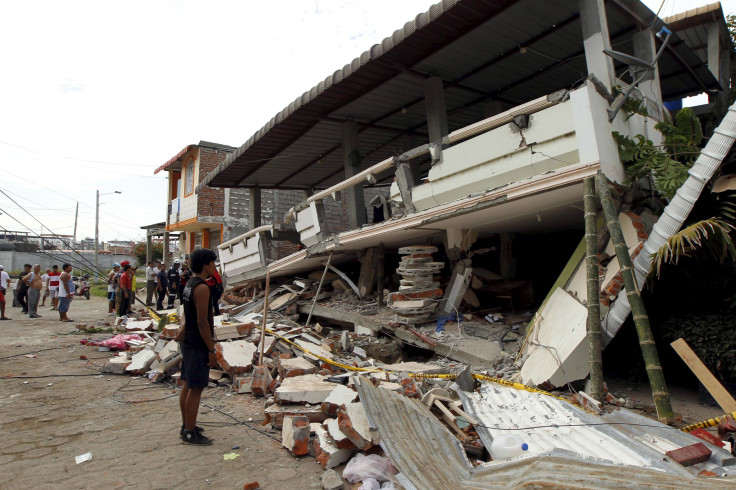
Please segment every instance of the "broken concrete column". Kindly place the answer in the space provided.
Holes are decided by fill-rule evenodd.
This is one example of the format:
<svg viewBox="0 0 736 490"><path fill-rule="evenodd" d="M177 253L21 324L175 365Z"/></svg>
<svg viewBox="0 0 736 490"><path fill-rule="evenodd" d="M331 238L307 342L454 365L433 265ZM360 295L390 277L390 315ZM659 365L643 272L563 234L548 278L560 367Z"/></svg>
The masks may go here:
<svg viewBox="0 0 736 490"><path fill-rule="evenodd" d="M337 385L321 405L321 410L326 414L332 417L337 416L338 409L343 405L351 403L357 400L358 393L344 385Z"/></svg>
<svg viewBox="0 0 736 490"><path fill-rule="evenodd" d="M357 448L364 451L370 449L373 445L369 422L362 403L350 403L346 404L338 410L338 421L340 431L344 433Z"/></svg>
<svg viewBox="0 0 736 490"><path fill-rule="evenodd" d="M296 358L281 360L279 364L279 374L282 378L286 378L305 375L306 374L313 374L317 372L317 366L301 357Z"/></svg>
<svg viewBox="0 0 736 490"><path fill-rule="evenodd" d="M273 380L270 370L267 366L263 365L264 366L258 366L254 369L251 387L251 390L254 396L262 397L266 396L271 392L270 388Z"/></svg>
<svg viewBox="0 0 736 490"><path fill-rule="evenodd" d="M306 416L288 416L284 418L284 423L282 431L282 445L290 451L295 456L300 456L308 454L309 450L310 422Z"/></svg>
<svg viewBox="0 0 736 490"><path fill-rule="evenodd" d="M248 372L252 369L253 358L258 349L253 343L243 340L229 342L220 342L215 344L216 357L223 370L231 376Z"/></svg>

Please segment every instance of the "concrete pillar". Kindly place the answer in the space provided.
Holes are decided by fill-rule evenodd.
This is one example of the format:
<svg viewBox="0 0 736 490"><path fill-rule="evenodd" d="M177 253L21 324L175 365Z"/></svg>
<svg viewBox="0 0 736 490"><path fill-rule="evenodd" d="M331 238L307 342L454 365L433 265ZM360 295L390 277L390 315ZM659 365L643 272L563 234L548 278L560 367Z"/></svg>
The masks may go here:
<svg viewBox="0 0 736 490"><path fill-rule="evenodd" d="M579 0L579 6L586 62L589 74L594 74L610 92L615 79L615 72L612 59L603 53L603 49L611 49L609 33L604 0Z"/></svg>
<svg viewBox="0 0 736 490"><path fill-rule="evenodd" d="M345 122L343 125L343 148L345 179L349 178L359 172L359 166L360 151L358 137L358 127L356 123L352 122ZM347 206L350 229L355 229L360 227L366 223L366 212L364 199L363 186L361 183L344 191L347 197Z"/></svg>
<svg viewBox="0 0 736 490"><path fill-rule="evenodd" d="M647 110L650 115L658 120L662 120L662 109L663 105L659 72L657 67L652 71L647 71L638 86L646 101ZM634 55L639 58L651 63L656 55L656 46L653 32L649 29L645 29L637 32L633 35ZM656 130L655 126L656 122L650 119L646 119L647 132L646 136L656 145L660 144L662 137L660 132ZM636 72L635 78L642 76L641 72Z"/></svg>
<svg viewBox="0 0 736 490"><path fill-rule="evenodd" d="M248 219L249 229L253 229L261 226L261 188L249 188L249 200Z"/></svg>
<svg viewBox="0 0 736 490"><path fill-rule="evenodd" d="M403 134L402 137L402 143L403 151L406 152L415 148L419 146L418 137L414 134ZM413 182L411 183L411 187L418 185L421 181L421 177L419 163L419 159L416 158L409 161L409 164L413 178Z"/></svg>
<svg viewBox="0 0 736 490"><path fill-rule="evenodd" d="M513 241L515 237L515 233L500 233L500 275L506 280L514 279L516 275L516 260L513 256Z"/></svg>
<svg viewBox="0 0 736 490"><path fill-rule="evenodd" d="M713 22L708 25L707 32L707 44L708 66L714 77L714 78L719 79L720 65L720 32L719 25L715 22Z"/></svg>
<svg viewBox="0 0 736 490"><path fill-rule="evenodd" d="M425 104L429 137L429 143L435 143L442 140L448 133L447 114L444 97L443 82L441 78L437 77L431 77L425 80L424 85Z"/></svg>
<svg viewBox="0 0 736 490"><path fill-rule="evenodd" d="M146 240L146 265L151 262L152 258L152 236L148 230Z"/></svg>
<svg viewBox="0 0 736 490"><path fill-rule="evenodd" d="M163 238L164 239L163 248L163 256L162 261L166 269L170 266L169 262L169 232L165 230Z"/></svg>
<svg viewBox="0 0 736 490"><path fill-rule="evenodd" d="M709 94L709 102L716 103L718 110L725 110L728 99L729 91L730 69L730 57L728 49L723 49L721 42L721 31L718 22L713 22L708 25L707 38L707 45L708 67L714 76L720 83L724 90L718 93L713 94Z"/></svg>

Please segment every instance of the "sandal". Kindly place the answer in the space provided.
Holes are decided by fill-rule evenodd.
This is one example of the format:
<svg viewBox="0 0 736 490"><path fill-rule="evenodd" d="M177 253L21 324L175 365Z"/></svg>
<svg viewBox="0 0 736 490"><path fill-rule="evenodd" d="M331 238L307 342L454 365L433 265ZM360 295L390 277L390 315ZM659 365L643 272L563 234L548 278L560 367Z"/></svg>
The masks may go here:
<svg viewBox="0 0 736 490"><path fill-rule="evenodd" d="M12 320L12 318L7 317L4 317L0 318L0 320Z"/></svg>

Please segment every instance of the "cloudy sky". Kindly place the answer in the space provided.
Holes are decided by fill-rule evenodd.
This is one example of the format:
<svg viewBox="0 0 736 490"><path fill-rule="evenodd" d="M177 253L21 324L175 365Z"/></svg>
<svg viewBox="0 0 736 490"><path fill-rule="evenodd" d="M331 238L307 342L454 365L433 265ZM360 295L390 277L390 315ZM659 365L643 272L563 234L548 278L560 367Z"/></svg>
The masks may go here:
<svg viewBox="0 0 736 490"><path fill-rule="evenodd" d="M235 0L196 1L174 0L113 2L99 1L28 1L0 0L3 27L0 31L0 169L0 210L0 226L10 230L42 232L42 224L58 234L72 234L76 202L80 202L77 238L94 237L95 191L123 193L101 196L100 240L135 239L142 237L140 226L165 220L166 200L165 176L152 172L187 145L203 140L239 146L293 99L435 3L428 0L286 0L275 1ZM663 17L709 3L697 0L666 0L660 13ZM725 13L736 13L736 0L722 2ZM656 12L662 0L646 0L646 4Z"/></svg>

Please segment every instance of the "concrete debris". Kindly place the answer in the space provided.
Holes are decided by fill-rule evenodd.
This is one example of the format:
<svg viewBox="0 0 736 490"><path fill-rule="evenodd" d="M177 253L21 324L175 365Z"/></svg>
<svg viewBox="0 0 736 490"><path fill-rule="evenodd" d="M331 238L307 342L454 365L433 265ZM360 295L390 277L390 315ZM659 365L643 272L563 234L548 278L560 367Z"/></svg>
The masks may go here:
<svg viewBox="0 0 736 490"><path fill-rule="evenodd" d="M319 405L327 399L335 387L333 383L324 381L322 376L314 374L307 374L283 379L280 387L275 390L275 399L277 403L298 403L315 404Z"/></svg>
<svg viewBox="0 0 736 490"><path fill-rule="evenodd" d="M357 397L358 397L357 392L343 385L337 385L331 392L321 405L321 410L326 414L333 417L337 416L338 409L342 406L356 401Z"/></svg>
<svg viewBox="0 0 736 490"><path fill-rule="evenodd" d="M334 470L328 469L321 477L321 482L323 490L343 490L345 487L345 483L341 475Z"/></svg>
<svg viewBox="0 0 736 490"><path fill-rule="evenodd" d="M224 371L231 375L246 373L252 369L253 359L257 351L256 347L253 343L243 340L238 341L224 342L219 342L215 344L216 356L218 362Z"/></svg>
<svg viewBox="0 0 736 490"><path fill-rule="evenodd" d="M331 469L347 461L353 453L353 449L339 449L330 436L327 430L320 424L313 427L316 436L312 441L312 452L324 469Z"/></svg>
<svg viewBox="0 0 736 490"><path fill-rule="evenodd" d="M308 454L309 450L310 428L310 423L307 417L303 416L288 416L284 418L282 433L282 445L287 449L295 456L302 456Z"/></svg>
<svg viewBox="0 0 736 490"><path fill-rule="evenodd" d="M340 431L360 450L369 450L373 445L373 435L370 429L370 425L364 409L362 403L347 403L338 410L338 423Z"/></svg>
<svg viewBox="0 0 736 490"><path fill-rule="evenodd" d="M279 375L283 378L292 378L295 376L302 376L306 374L313 374L317 372L317 366L316 366L302 357L298 357L291 359L284 359L279 362Z"/></svg>
<svg viewBox="0 0 736 490"><path fill-rule="evenodd" d="M129 365L125 369L126 371L136 375L141 375L146 373L156 358L156 355L152 348L147 348L140 351L133 356Z"/></svg>

